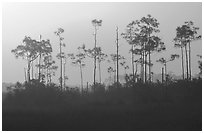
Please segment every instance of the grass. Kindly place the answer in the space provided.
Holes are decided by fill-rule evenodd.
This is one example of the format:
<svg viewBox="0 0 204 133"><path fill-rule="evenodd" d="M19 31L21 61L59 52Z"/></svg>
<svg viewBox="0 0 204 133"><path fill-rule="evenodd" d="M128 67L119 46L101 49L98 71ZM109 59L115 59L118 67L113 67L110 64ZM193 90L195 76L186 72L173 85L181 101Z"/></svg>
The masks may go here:
<svg viewBox="0 0 204 133"><path fill-rule="evenodd" d="M32 86L20 92L14 93L6 98L3 103L3 119L2 121L3 131L20 131L24 130L29 131L202 131L202 80L195 80L190 82L182 81L170 84L164 88L163 85L157 84L135 84L134 87L127 87L115 88L113 87L106 92L82 94L78 92L69 91L61 93L56 86L49 87L43 86L36 88L36 86Z"/></svg>

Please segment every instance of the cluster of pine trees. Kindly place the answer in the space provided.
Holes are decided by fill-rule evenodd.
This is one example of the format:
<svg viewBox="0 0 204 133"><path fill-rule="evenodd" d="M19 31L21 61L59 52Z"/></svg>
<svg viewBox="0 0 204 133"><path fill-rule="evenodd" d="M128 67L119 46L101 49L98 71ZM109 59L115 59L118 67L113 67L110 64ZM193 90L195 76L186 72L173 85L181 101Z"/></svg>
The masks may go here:
<svg viewBox="0 0 204 133"><path fill-rule="evenodd" d="M133 83L134 82L151 83L153 74L152 69L153 65L151 57L152 57L154 53L161 52L166 50L165 44L162 40L158 35L159 31L159 24L158 20L150 15L145 16L147 17L142 17L141 19L132 21L127 26L125 31L121 35L131 46L130 52L132 56L131 61L131 68L126 63L126 58L119 53L119 46L118 35L119 37L118 26L116 29L116 52L109 56L101 49L103 48L97 46L97 32L100 26L102 26L102 20L91 20L94 27L94 47L91 49L87 49L85 44L77 48L78 52L76 53L66 53L62 48L66 46L63 40L62 33L64 33L64 29L60 28L54 32L59 39L59 52L56 57L60 60L60 74L59 81L61 90L66 89L66 81L68 78L65 72L67 59L70 59L73 64L78 66L80 70L81 80L81 87L83 90L83 68L85 65L85 58L88 57L93 59L94 68L93 69L93 85L96 86L96 65L98 62L99 82L101 85L101 63L104 61L108 61L112 65L107 67L107 70L111 77L114 72L114 83L119 84L119 66L123 67L125 75L129 77ZM48 85L52 83L52 76L54 76L58 66L55 65L55 62L52 57L52 47L49 40L42 40L40 35L40 40L36 40L26 36L23 40L23 44L18 46L10 52L15 54L16 57L21 57L27 61L27 71L25 68L25 79L28 83L33 80L37 80L40 82L46 83ZM193 21L187 21L183 25L176 28L176 36L173 40L174 42L174 46L181 49L181 64L182 74L183 79L192 80L191 55L191 46L192 42L201 39L201 35L197 35L198 27L195 27ZM162 71L162 82L167 81L168 79L167 67L167 63L176 59L180 57L180 55L176 54L172 54L169 59L161 58L156 61L163 64ZM130 68L132 69L132 73L128 75L125 71ZM202 73L202 63L203 62L199 61L199 68ZM34 75L34 63L38 73ZM184 64L184 56L186 62ZM201 58L203 56L197 55ZM186 75L185 72L185 68L186 70Z"/></svg>

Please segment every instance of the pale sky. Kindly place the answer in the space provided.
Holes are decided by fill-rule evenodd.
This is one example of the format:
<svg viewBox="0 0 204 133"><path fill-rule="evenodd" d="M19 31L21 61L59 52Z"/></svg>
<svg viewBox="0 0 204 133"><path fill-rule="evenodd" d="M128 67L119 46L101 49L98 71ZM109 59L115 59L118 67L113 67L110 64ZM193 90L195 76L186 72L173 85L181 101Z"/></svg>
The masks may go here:
<svg viewBox="0 0 204 133"><path fill-rule="evenodd" d="M154 61L161 57L170 57L170 53L175 53L180 54L180 49L174 48L173 38L176 36L176 27L182 25L186 21L193 21L195 26L200 27L199 34L202 34L202 3L166 3L140 3L136 2L132 3L106 3L4 3L2 13L2 78L3 82L24 82L24 68L27 62L21 58L17 59L15 57L10 51L15 48L20 44L25 36L29 36L33 39L39 39L39 35L41 34L43 39L50 39L53 49L53 56L58 66L60 61L55 58L59 48L59 43L58 39L53 33L60 27L66 31L62 35L65 39L66 47L62 50L67 53L77 53L77 47L84 43L88 48L92 48L94 45L93 27L91 21L94 19L103 19L102 25L98 31L97 38L98 46L102 47L105 53L110 54L115 52L116 26L118 26L120 33L124 32L127 24L134 20L138 20L142 17L150 14L157 19L160 24L159 28L161 32L159 34L166 46L167 50L161 53L151 55L154 65L152 69L154 73L160 73L162 65ZM70 78L67 82L68 85L80 84L80 77L79 68L72 65L69 59L68 61L66 69L66 75ZM198 64L198 59L197 54L202 54L202 41L200 40L192 43L192 71L193 75L199 73ZM86 59L86 66L83 71L84 79L84 83L88 82L93 83L93 59ZM120 47L119 49L119 53L127 58L128 63L130 66L131 56L129 53L130 46L120 35L119 42ZM181 63L179 59L168 64L168 72L172 72L177 75L181 75ZM102 65L102 82L109 76L107 72L109 64L105 61ZM60 69L58 69L53 80L57 83ZM121 68L120 75L124 74L124 70ZM98 70L96 77L98 81Z"/></svg>

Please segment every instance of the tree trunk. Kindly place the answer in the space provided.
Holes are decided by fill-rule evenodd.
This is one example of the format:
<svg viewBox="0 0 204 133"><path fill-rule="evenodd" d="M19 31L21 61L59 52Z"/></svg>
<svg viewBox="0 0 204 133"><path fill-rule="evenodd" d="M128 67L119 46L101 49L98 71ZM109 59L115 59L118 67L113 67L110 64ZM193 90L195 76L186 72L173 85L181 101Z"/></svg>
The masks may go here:
<svg viewBox="0 0 204 133"><path fill-rule="evenodd" d="M191 80L191 46L189 41L189 77L190 75L189 79Z"/></svg>
<svg viewBox="0 0 204 133"><path fill-rule="evenodd" d="M145 50L145 73L144 71L145 77L145 82L146 84L147 76L147 55Z"/></svg>
<svg viewBox="0 0 204 133"><path fill-rule="evenodd" d="M184 74L184 64L183 51L183 47L181 47L181 51L182 59L182 73L183 81L185 77Z"/></svg>
<svg viewBox="0 0 204 133"><path fill-rule="evenodd" d="M37 64L38 66L38 60L36 58L35 66L36 66L35 79L38 79L38 69Z"/></svg>
<svg viewBox="0 0 204 133"><path fill-rule="evenodd" d="M51 69L50 74L50 81L49 81L51 84L52 80L52 73L51 75L52 71Z"/></svg>
<svg viewBox="0 0 204 133"><path fill-rule="evenodd" d="M186 58L186 69L187 81L189 79L189 75L188 66L188 57L187 50L187 46L185 44L185 48Z"/></svg>
<svg viewBox="0 0 204 133"><path fill-rule="evenodd" d="M117 36L116 40L117 44L117 52L116 50L117 58L117 85L118 85L119 81L119 63L118 65L119 60L118 55L119 57L118 50L118 26L117 29ZM117 87L118 87L118 86L117 86Z"/></svg>
<svg viewBox="0 0 204 133"><path fill-rule="evenodd" d="M95 29L94 40L95 42L94 49L95 47L94 52L94 92L95 90L95 84L96 70L96 27L95 25Z"/></svg>
<svg viewBox="0 0 204 133"><path fill-rule="evenodd" d="M138 79L137 75L138 67L137 69L138 66L136 62L135 63L136 68L135 71L135 78L137 83L138 80L137 77Z"/></svg>
<svg viewBox="0 0 204 133"><path fill-rule="evenodd" d="M34 79L33 76L34 71L33 68L33 60L32 63L32 69L31 67L32 71L31 69L32 73L31 76L32 74L32 79Z"/></svg>
<svg viewBox="0 0 204 133"><path fill-rule="evenodd" d="M39 82L40 82L41 76L41 54L40 52L39 59L39 64L38 77Z"/></svg>
<svg viewBox="0 0 204 133"><path fill-rule="evenodd" d="M28 82L30 82L30 59L28 62L28 67L27 74Z"/></svg>
<svg viewBox="0 0 204 133"><path fill-rule="evenodd" d="M61 46L62 48L61 44L62 46L61 41L60 39L60 87L62 92L62 80L63 82L62 75L62 56L61 58L62 54L62 50Z"/></svg>
<svg viewBox="0 0 204 133"><path fill-rule="evenodd" d="M83 78L82 71L82 67L80 63L80 68L81 80L81 87L83 93Z"/></svg>
<svg viewBox="0 0 204 133"><path fill-rule="evenodd" d="M144 75L145 71L144 73L145 60L145 51L143 51L143 55L141 56L143 56L142 61L142 78L143 84L145 82L144 77Z"/></svg>
<svg viewBox="0 0 204 133"><path fill-rule="evenodd" d="M132 67L133 81L134 79L134 55L132 50ZM134 45L132 43L132 49L133 51L134 49Z"/></svg>
<svg viewBox="0 0 204 133"><path fill-rule="evenodd" d="M164 68L162 66L162 83L164 83Z"/></svg>
<svg viewBox="0 0 204 133"><path fill-rule="evenodd" d="M39 64L38 77L39 82L40 82L41 76L41 50L39 53ZM40 38L40 44L41 42L41 34L40 36L39 40Z"/></svg>
<svg viewBox="0 0 204 133"><path fill-rule="evenodd" d="M149 82L151 82L151 54L149 49Z"/></svg>
<svg viewBox="0 0 204 133"><path fill-rule="evenodd" d="M116 64L114 60L114 84L116 81Z"/></svg>
<svg viewBox="0 0 204 133"><path fill-rule="evenodd" d="M165 70L165 81L167 81L167 64L166 63L164 64Z"/></svg>
<svg viewBox="0 0 204 133"><path fill-rule="evenodd" d="M65 79L66 75L65 74L66 70L65 72L66 65L66 61L65 59L64 68L64 91L66 87L66 77Z"/></svg>
<svg viewBox="0 0 204 133"><path fill-rule="evenodd" d="M101 83L101 70L100 65L100 61L98 62L99 66L99 83Z"/></svg>

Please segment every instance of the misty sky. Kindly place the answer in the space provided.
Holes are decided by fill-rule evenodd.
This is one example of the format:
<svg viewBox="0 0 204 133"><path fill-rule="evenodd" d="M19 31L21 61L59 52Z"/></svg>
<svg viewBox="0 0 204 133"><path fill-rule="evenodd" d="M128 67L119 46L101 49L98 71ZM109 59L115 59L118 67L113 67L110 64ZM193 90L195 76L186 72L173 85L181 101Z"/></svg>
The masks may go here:
<svg viewBox="0 0 204 133"><path fill-rule="evenodd" d="M52 57L56 57L59 47L59 41L57 37L54 33L59 27L63 28L65 31L62 35L67 46L62 50L67 53L77 53L77 47L82 45L84 43L88 48L92 48L94 45L93 27L91 21L94 19L103 19L102 25L97 32L97 45L101 47L104 52L108 54L115 52L116 26L118 26L120 34L125 31L125 26L133 20L138 20L142 17L150 14L157 19L160 24L159 28L161 32L158 34L166 45L167 50L161 53L156 53L152 55L152 61L154 65L152 69L153 73L160 73L162 65L154 62L161 57L170 57L170 53L175 53L180 54L180 49L174 48L173 38L176 36L176 27L181 25L190 20L194 22L194 25L200 27L199 34L201 34L202 28L202 3L140 3L134 2L136 3L4 3L2 13L2 64L2 78L3 82L15 82L17 81L24 82L24 68L27 62L21 58L17 59L15 57L10 51L15 48L20 44L25 36L29 36L33 39L39 39L39 35L41 34L43 39L50 39L53 49ZM80 75L78 67L71 65L70 59L68 61L66 69L66 74L69 78L67 84L74 85L80 83ZM198 60L197 54L202 54L201 40L192 43L192 75L196 74L199 72L197 60ZM89 82L93 83L93 59L86 59L86 66L83 71L84 77L84 83ZM131 56L129 53L130 46L120 35L119 42L120 47L119 49L119 53L127 58L128 63L130 66ZM172 72L177 75L181 75L181 64L180 59L168 63L168 72ZM102 71L102 82L109 76L107 72L108 63L104 62L101 67ZM53 80L57 83L59 76L59 68ZM124 71L121 67L120 71L120 75L124 75ZM59 59L53 58L57 61L57 65L59 65ZM96 77L98 81L98 69Z"/></svg>

